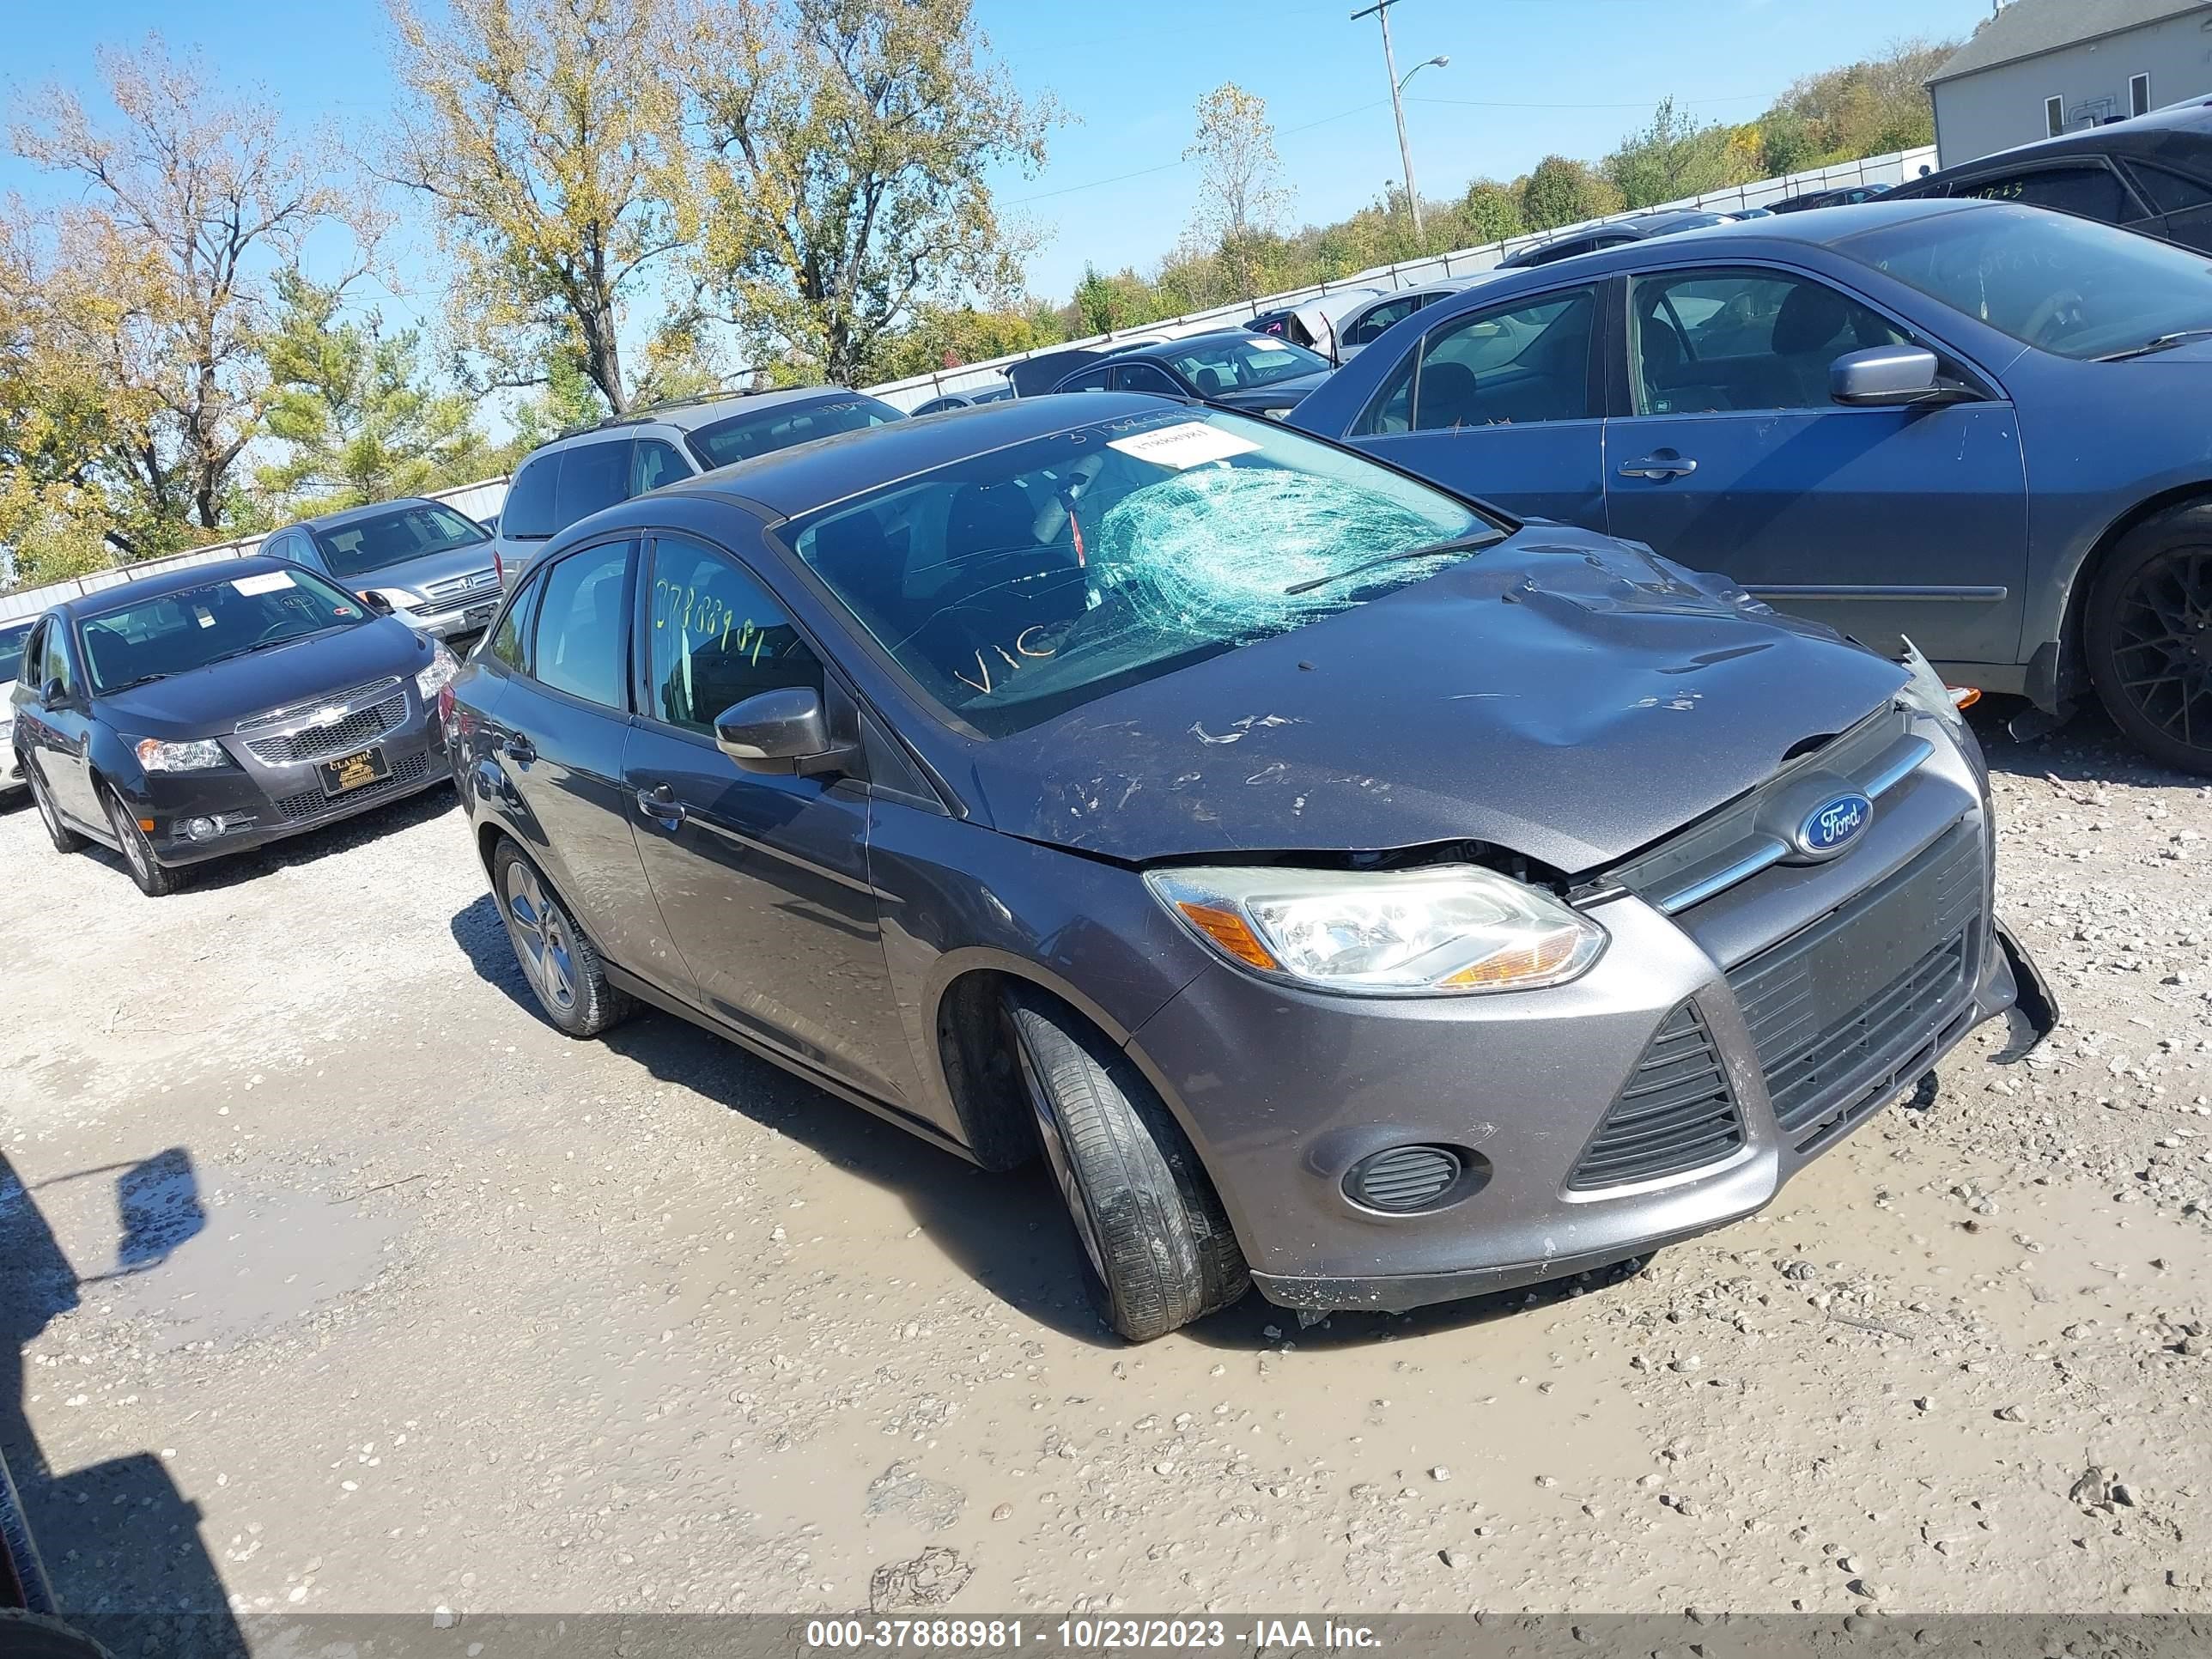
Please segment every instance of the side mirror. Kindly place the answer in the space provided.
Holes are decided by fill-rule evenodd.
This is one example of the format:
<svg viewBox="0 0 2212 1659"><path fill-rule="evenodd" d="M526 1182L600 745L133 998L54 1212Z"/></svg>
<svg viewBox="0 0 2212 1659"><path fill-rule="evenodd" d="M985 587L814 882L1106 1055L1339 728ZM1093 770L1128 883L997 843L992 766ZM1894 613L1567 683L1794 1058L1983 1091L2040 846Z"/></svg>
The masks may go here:
<svg viewBox="0 0 2212 1659"><path fill-rule="evenodd" d="M380 617L391 617L393 613L393 605L380 592L371 590L363 592L358 595L363 605L371 612Z"/></svg>
<svg viewBox="0 0 2212 1659"><path fill-rule="evenodd" d="M1903 405L1942 399L1947 392L1939 384L1939 363L1935 353L1923 348L1898 345L1872 348L1847 353L1835 359L1831 366L1831 397L1835 403L1855 406Z"/></svg>
<svg viewBox="0 0 2212 1659"><path fill-rule="evenodd" d="M59 678L47 679L40 690L40 700L41 708L50 711L64 707L69 702L70 697L64 683Z"/></svg>
<svg viewBox="0 0 2212 1659"><path fill-rule="evenodd" d="M716 746L742 770L758 774L807 775L845 770L859 746L831 737L821 696L811 688L793 687L758 693L726 709L715 721Z"/></svg>

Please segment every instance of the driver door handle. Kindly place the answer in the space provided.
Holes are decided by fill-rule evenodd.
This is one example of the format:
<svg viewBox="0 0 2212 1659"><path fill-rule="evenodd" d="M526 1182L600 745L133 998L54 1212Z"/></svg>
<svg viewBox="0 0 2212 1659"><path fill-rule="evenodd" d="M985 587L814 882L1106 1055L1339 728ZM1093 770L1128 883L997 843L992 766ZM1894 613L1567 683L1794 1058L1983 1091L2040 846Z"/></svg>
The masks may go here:
<svg viewBox="0 0 2212 1659"><path fill-rule="evenodd" d="M503 753L510 759L520 764L527 765L537 759L537 752L532 741L524 734L518 732L509 735L501 746Z"/></svg>
<svg viewBox="0 0 2212 1659"><path fill-rule="evenodd" d="M672 787L665 783L648 788L640 788L636 793L636 801L641 814L672 830L683 823L686 817L686 807L676 799Z"/></svg>
<svg viewBox="0 0 2212 1659"><path fill-rule="evenodd" d="M1623 462L1618 468L1619 476L1626 478L1644 478L1655 481L1661 481L1690 475L1697 470L1698 462L1667 451L1637 459Z"/></svg>

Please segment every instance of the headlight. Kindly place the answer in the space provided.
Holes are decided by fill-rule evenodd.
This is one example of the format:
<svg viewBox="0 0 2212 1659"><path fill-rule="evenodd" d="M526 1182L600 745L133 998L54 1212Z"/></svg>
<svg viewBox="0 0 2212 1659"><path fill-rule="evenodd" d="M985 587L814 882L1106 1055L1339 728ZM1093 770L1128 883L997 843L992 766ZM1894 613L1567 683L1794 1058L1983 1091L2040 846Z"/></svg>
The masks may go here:
<svg viewBox="0 0 2212 1659"><path fill-rule="evenodd" d="M419 695L426 703L434 700L440 692L458 673L460 665L452 652L441 643L434 647L433 660L414 678Z"/></svg>
<svg viewBox="0 0 2212 1659"><path fill-rule="evenodd" d="M401 587L379 587L368 590L363 596L373 595L382 599L392 607L395 613L404 613L420 608L424 603L422 598L410 591Z"/></svg>
<svg viewBox="0 0 2212 1659"><path fill-rule="evenodd" d="M1488 993L1560 984L1584 972L1603 950L1607 936L1600 926L1536 889L1474 866L1442 866L1397 872L1359 873L1281 868L1176 868L1150 872L1146 878L1153 893L1202 940L1230 959L1267 976L1345 994L1391 996Z"/></svg>
<svg viewBox="0 0 2212 1659"><path fill-rule="evenodd" d="M1957 699L1908 637L1903 641L1904 651L1899 660L1911 677L1899 695L1922 712L1938 722L1963 748L1969 745L1972 736Z"/></svg>
<svg viewBox="0 0 2212 1659"><path fill-rule="evenodd" d="M218 742L206 739L170 744L150 738L139 741L135 751L143 769L147 772L203 770L224 768L232 764L229 757Z"/></svg>

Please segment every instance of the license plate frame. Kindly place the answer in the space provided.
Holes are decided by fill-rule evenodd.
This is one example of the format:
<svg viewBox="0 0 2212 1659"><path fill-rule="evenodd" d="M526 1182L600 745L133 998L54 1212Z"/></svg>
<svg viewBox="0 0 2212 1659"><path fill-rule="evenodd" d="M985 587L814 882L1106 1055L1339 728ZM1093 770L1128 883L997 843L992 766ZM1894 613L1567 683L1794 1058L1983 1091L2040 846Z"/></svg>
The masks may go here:
<svg viewBox="0 0 2212 1659"><path fill-rule="evenodd" d="M382 744L374 744L343 756L319 763L316 770L326 798L337 799L387 779L391 775L390 766Z"/></svg>

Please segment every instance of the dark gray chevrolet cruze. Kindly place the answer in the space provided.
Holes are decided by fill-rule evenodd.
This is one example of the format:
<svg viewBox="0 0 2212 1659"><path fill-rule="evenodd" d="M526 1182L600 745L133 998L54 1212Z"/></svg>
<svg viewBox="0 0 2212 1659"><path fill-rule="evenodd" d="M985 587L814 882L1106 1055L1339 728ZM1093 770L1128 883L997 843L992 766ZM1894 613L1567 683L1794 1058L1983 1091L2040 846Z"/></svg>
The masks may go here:
<svg viewBox="0 0 2212 1659"><path fill-rule="evenodd" d="M2019 1005L2017 1052L2050 1020L2048 999L1992 912L1990 812L1980 754L1941 684L1623 544L1576 529L1515 522L1349 451L1249 416L1158 398L1107 393L969 409L804 446L631 501L579 524L550 547L447 693L455 776L518 956L550 1018L578 1036L602 1031L641 1000L697 1021L987 1168L1048 1158L1104 1312L1128 1338L1154 1337L1259 1287L1297 1309L1404 1308L1603 1265L1747 1214L1984 1020Z"/></svg>

